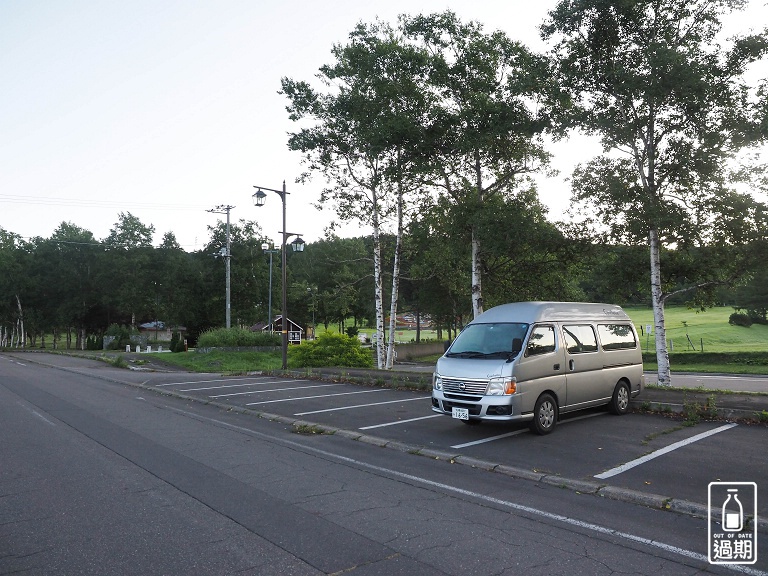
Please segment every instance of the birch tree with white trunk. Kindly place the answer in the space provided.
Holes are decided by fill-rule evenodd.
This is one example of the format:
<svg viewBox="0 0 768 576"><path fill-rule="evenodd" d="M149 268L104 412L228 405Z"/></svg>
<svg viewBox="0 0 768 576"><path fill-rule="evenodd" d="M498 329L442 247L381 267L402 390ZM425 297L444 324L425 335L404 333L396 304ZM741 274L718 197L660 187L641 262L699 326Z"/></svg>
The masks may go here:
<svg viewBox="0 0 768 576"><path fill-rule="evenodd" d="M768 44L766 32L721 39L723 16L746 5L745 0L633 0L621 3L598 0L561 0L542 26L542 37L553 44L551 55L557 67L557 82L562 88L562 125L600 137L605 154L577 169L573 181L574 200L617 242L645 242L649 250L651 295L654 317L659 385L669 385L671 373L664 315L665 300L681 289L692 292L719 280L701 270L703 279L689 281L685 287L665 286L661 265L665 250L683 250L713 241L728 242L717 230L717 211L728 208L722 200L730 197L729 163L740 149L766 138L765 92L747 83L744 76L750 64L765 57Z"/></svg>

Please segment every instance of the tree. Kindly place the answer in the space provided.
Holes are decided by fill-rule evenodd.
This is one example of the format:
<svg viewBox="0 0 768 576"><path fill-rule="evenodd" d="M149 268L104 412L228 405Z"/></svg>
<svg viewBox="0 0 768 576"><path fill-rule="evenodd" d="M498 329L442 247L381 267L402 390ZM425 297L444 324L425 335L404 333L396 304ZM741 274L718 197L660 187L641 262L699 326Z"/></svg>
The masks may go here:
<svg viewBox="0 0 768 576"><path fill-rule="evenodd" d="M501 30L486 34L478 22L462 23L452 11L443 13L402 19L405 36L425 47L431 56L428 88L438 96L436 106L430 112L430 150L431 182L457 204L464 204L471 218L464 225L470 230L471 262L471 300L474 317L483 312L483 289L484 253L477 225L487 202L496 196L512 198L517 187L531 174L542 170L548 163L549 155L544 148L542 136L549 125L547 67L544 59L533 54L523 45L510 39Z"/></svg>
<svg viewBox="0 0 768 576"><path fill-rule="evenodd" d="M157 278L152 266L153 256L152 241L155 229L153 225L144 225L139 219L130 213L120 212L117 221L104 241L106 247L110 268L101 279L104 285L109 286L108 301L118 312L129 314L131 326L136 326L138 316L153 316L152 311L156 308Z"/></svg>
<svg viewBox="0 0 768 576"><path fill-rule="evenodd" d="M55 347L59 330L66 329L68 348L71 340L71 328L75 329L76 338L75 347L84 348L86 336L104 326L102 302L102 294L108 291L109 284L102 284L98 279L105 276L102 271L104 249L90 231L68 222L62 222L48 239L38 238L34 240L34 250L30 272L34 287L30 295L34 297L35 308L41 315L42 329L53 330Z"/></svg>
<svg viewBox="0 0 768 576"><path fill-rule="evenodd" d="M260 320L267 320L268 282L268 261L263 252L261 245L267 241L258 223L243 219L230 225L231 273L231 310L235 325L251 325ZM207 226L211 238L203 252L207 259L208 281L212 291L211 300L210 317L215 325L223 325L223 315L225 315L225 268L218 256L226 246L226 222L219 220L215 226Z"/></svg>
<svg viewBox="0 0 768 576"><path fill-rule="evenodd" d="M23 346L25 343L23 323L23 315L24 309L19 296L28 293L29 284L28 253L26 249L26 244L19 235L8 231L0 227L0 347L12 344Z"/></svg>
<svg viewBox="0 0 768 576"><path fill-rule="evenodd" d="M610 3L603 0L562 0L550 14L542 29L543 38L554 41L553 55L557 62L557 80L563 90L562 99L567 105L561 118L562 124L601 136L605 154L577 170L573 183L574 200L585 203L587 211L616 238L635 243L645 240L650 252L651 287L660 385L671 383L664 317L664 302L673 294L665 290L661 269L662 246L685 247L703 244L713 239L712 213L720 207L728 185L728 161L740 147L764 137L759 126L759 107L742 77L748 64L764 55L768 44L764 34L734 39L727 50L716 44L723 14L744 5L743 0L630 0ZM686 291L709 283L691 282Z"/></svg>
<svg viewBox="0 0 768 576"><path fill-rule="evenodd" d="M371 25L359 24L351 34L349 44L332 48L335 63L321 67L319 77L330 89L322 94L306 83L283 78L281 91L291 100L287 109L293 121L308 119L315 125L290 135L289 148L303 152L309 171L321 172L329 184L321 196L321 202L333 200L341 220L357 220L371 227L373 232L374 298L376 309L378 368L390 368L393 360L393 329L387 350L384 341L384 295L381 238L388 217L394 215L397 241L394 254L390 314L394 318L397 308L401 239L403 228L404 203L407 194L419 187L419 173L417 168L423 147L423 128L433 92L423 90L423 80L428 72L426 52L404 42L391 26L378 22Z"/></svg>

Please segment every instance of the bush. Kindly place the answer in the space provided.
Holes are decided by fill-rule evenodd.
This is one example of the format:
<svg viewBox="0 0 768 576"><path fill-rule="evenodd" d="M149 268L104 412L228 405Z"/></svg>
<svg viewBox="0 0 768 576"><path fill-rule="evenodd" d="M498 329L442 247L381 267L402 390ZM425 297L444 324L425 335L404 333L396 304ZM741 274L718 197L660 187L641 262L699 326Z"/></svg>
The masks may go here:
<svg viewBox="0 0 768 576"><path fill-rule="evenodd" d="M172 337L170 344L170 351L176 353L181 352L185 352L186 350L184 339L179 332L173 332Z"/></svg>
<svg viewBox="0 0 768 576"><path fill-rule="evenodd" d="M334 334L326 332L313 341L306 341L298 346L289 347L288 353L291 366L299 368L339 366L344 367L369 368L373 366L373 358L369 350L362 348L358 339L340 334Z"/></svg>
<svg viewBox="0 0 768 576"><path fill-rule="evenodd" d="M134 328L125 325L111 324L107 329L105 333L106 336L113 336L114 340L108 345L108 350L123 350L128 345L132 344L130 337L133 335L138 335L139 331Z"/></svg>
<svg viewBox="0 0 768 576"><path fill-rule="evenodd" d="M347 335L348 336L353 338L358 336L359 332L359 327L354 326L352 327L347 327L345 331Z"/></svg>
<svg viewBox="0 0 768 576"><path fill-rule="evenodd" d="M201 334L198 339L197 346L201 348L220 347L256 347L261 346L265 347L274 346L279 346L281 343L281 335L262 332L251 332L250 330L234 327L229 329L223 328L210 330Z"/></svg>
<svg viewBox="0 0 768 576"><path fill-rule="evenodd" d="M737 312L730 315L729 320L729 324L738 326L749 327L753 324L753 319L747 314Z"/></svg>

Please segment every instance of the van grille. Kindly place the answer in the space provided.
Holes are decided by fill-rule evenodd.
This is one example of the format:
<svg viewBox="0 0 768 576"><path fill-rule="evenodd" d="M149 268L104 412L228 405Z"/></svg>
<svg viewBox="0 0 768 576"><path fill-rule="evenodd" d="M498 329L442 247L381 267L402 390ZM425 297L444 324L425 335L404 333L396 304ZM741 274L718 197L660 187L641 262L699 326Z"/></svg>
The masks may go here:
<svg viewBox="0 0 768 576"><path fill-rule="evenodd" d="M444 411L450 413L453 407L467 408L470 415L477 416L481 415L482 406L478 404L473 404L454 402L450 402L443 399L443 407Z"/></svg>
<svg viewBox="0 0 768 576"><path fill-rule="evenodd" d="M488 385L487 381L471 381L469 380L442 378L443 391L450 393L476 395L484 395Z"/></svg>

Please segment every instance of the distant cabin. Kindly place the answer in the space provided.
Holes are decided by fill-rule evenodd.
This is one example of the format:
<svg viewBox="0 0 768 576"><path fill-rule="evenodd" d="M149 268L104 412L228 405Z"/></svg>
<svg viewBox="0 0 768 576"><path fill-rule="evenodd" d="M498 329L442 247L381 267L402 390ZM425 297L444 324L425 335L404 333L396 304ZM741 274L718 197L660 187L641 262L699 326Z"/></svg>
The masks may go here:
<svg viewBox="0 0 768 576"><path fill-rule="evenodd" d="M250 327L250 331L272 332L280 334L282 333L282 315L278 315L273 321L271 326L266 322L260 322ZM304 336L304 330L299 325L288 318L288 344L300 344Z"/></svg>
<svg viewBox="0 0 768 576"><path fill-rule="evenodd" d="M182 333L186 331L186 327L182 326L173 326L167 325L162 321L153 321L138 325L140 334L144 335L150 340L170 341L174 332L178 332Z"/></svg>

